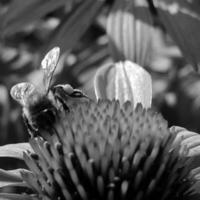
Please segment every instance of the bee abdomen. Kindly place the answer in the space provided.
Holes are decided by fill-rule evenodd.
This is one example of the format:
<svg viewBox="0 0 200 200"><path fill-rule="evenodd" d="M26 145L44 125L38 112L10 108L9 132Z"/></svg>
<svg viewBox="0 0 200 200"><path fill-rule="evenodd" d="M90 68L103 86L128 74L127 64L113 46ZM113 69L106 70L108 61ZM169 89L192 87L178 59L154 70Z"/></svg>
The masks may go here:
<svg viewBox="0 0 200 200"><path fill-rule="evenodd" d="M57 113L57 109L55 105L48 99L46 98L42 98L41 100L36 103L28 106L30 107L26 110L24 110L25 115L28 119L29 124L36 130L42 130L50 128L53 126L56 120Z"/></svg>

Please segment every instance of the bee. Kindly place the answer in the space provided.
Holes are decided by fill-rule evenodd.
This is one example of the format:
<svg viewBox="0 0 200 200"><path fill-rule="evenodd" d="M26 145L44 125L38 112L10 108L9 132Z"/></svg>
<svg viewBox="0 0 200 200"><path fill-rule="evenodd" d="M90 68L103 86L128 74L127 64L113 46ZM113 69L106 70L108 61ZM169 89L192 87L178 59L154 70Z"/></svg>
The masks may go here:
<svg viewBox="0 0 200 200"><path fill-rule="evenodd" d="M69 84L61 85L56 85L51 88L51 81L59 59L60 51L60 47L55 47L47 53L41 63L41 68L43 71L43 84L41 88L37 88L36 86L31 83L27 82L18 83L11 88L10 93L13 99L17 101L22 107L22 115L26 125L29 131L35 133L41 130L45 130L51 127L55 123L60 107L61 106L65 111L69 112L70 110L68 103L68 99L72 99L82 98L89 99L83 92L77 89L72 88Z"/></svg>

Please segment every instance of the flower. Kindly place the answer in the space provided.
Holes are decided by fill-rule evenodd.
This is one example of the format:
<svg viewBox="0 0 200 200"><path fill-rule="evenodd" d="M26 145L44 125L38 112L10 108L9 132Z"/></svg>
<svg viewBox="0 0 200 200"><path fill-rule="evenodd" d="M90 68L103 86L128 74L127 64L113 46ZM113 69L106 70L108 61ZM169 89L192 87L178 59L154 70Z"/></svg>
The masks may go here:
<svg viewBox="0 0 200 200"><path fill-rule="evenodd" d="M37 135L34 129L29 129L31 137L28 145L25 143L5 146L0 148L0 157L12 157L24 160L29 169L19 169L12 171L0 170L0 187L21 187L22 193L14 194L0 193L0 198L16 200L88 200L92 199L105 200L127 200L131 199L146 200L192 200L200 197L196 188L200 170L197 167L197 163L192 162L194 155L198 155L198 149L200 138L197 134L178 127L168 128L167 123L160 114L154 112L151 106L151 77L142 67L129 61L125 61L106 66L98 71L95 81L95 89L98 101L89 100L72 102L68 111L55 103L55 121L44 129L38 126ZM69 103L68 95L62 95L60 100Z"/></svg>
<svg viewBox="0 0 200 200"><path fill-rule="evenodd" d="M22 172L22 177L33 191L38 195L38 199L52 200L56 199L67 200L71 199L83 200L98 199L102 200L119 199L137 199L146 200L157 199L178 200L195 199L195 192L191 189L195 181L190 173L190 166L191 159L179 154L181 138L174 146L175 135L167 128L167 123L160 114L156 113L151 109L144 109L139 103L134 111L131 102L127 102L122 105L116 100L103 100L96 102L87 102L76 105L70 114L62 113L54 127L48 131L42 131L41 135L48 135L47 140L41 137L31 138L30 143L35 153L25 153L24 158L31 172Z"/></svg>

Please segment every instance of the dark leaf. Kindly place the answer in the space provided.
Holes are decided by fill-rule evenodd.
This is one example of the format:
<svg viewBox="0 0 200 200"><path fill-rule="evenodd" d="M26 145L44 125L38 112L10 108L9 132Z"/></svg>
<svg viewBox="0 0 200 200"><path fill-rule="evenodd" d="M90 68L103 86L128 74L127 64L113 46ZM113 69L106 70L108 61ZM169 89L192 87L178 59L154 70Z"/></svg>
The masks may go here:
<svg viewBox="0 0 200 200"><path fill-rule="evenodd" d="M70 16L63 20L59 27L55 31L50 38L47 46L43 49L43 54L55 46L59 46L63 52L64 51L69 50L73 48L77 43L80 38L88 28L95 19L96 16L100 10L104 2L104 0L84 0L73 12Z"/></svg>
<svg viewBox="0 0 200 200"><path fill-rule="evenodd" d="M158 0L160 1L156 1L156 7L158 11L159 16L166 29L177 44L180 48L185 57L195 68L195 69L199 69L200 57L200 40L199 36L200 26L200 4L199 0L187 1L189 0Z"/></svg>
<svg viewBox="0 0 200 200"><path fill-rule="evenodd" d="M3 20L2 25L3 25L2 30L4 35L8 35L13 34L17 32L27 25L28 25L44 16L49 13L60 7L64 6L70 3L71 5L71 0L51 0L47 1L41 0L30 0L26 1L22 0L14 0L11 4L5 16L2 16L1 20Z"/></svg>

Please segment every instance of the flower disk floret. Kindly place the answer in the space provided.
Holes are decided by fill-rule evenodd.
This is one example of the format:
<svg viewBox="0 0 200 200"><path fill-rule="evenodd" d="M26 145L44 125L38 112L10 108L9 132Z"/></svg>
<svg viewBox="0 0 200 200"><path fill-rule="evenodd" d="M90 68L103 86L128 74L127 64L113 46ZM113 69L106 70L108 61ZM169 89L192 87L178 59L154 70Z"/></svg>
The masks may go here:
<svg viewBox="0 0 200 200"><path fill-rule="evenodd" d="M144 109L139 103L133 111L131 102L127 102L122 105L117 101L103 100L96 102L92 101L78 104L71 110L70 114L63 111L59 117L55 125L48 131L41 132L42 137L31 138L30 143L35 153L25 154L25 160L32 173L23 173L23 178L41 199L50 200L58 199L63 200L88 200L92 199L105 200L139 199L144 200L178 200L195 199L192 189L194 181L190 175L190 168L188 167L190 163L190 159L179 154L180 146L177 142L173 143L176 135L171 133L168 128L167 123L161 115L149 109Z"/></svg>

